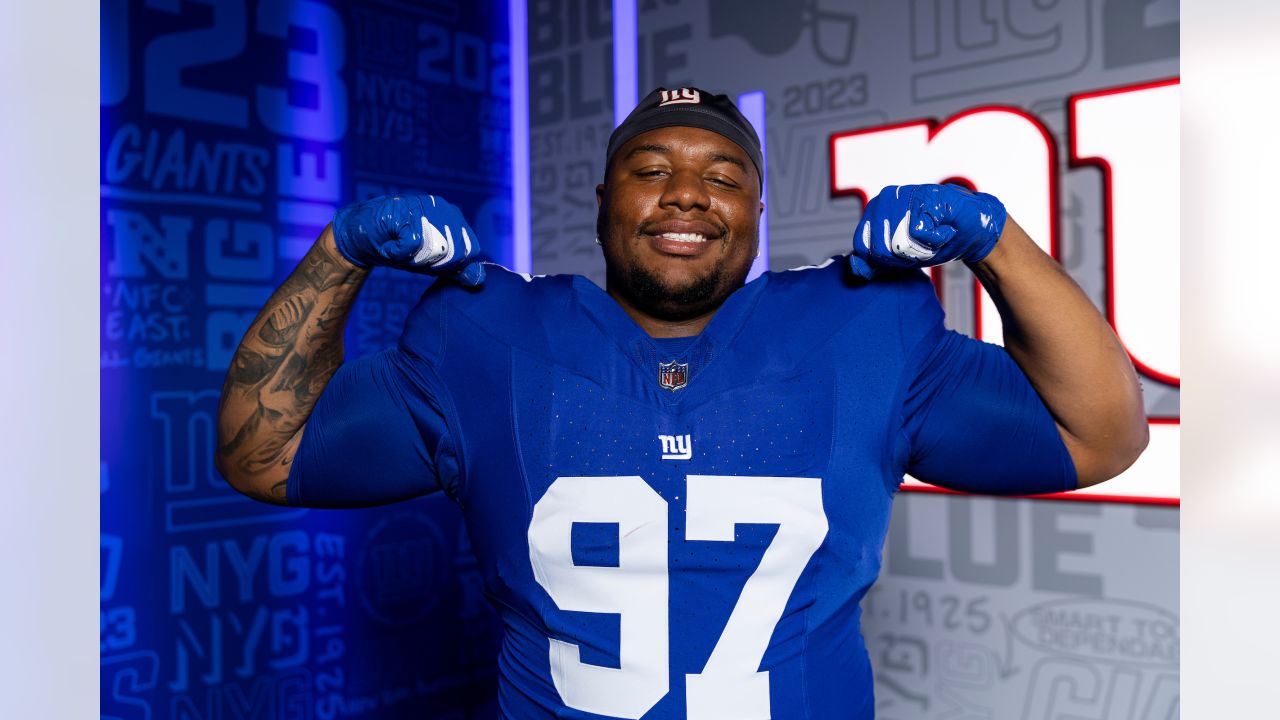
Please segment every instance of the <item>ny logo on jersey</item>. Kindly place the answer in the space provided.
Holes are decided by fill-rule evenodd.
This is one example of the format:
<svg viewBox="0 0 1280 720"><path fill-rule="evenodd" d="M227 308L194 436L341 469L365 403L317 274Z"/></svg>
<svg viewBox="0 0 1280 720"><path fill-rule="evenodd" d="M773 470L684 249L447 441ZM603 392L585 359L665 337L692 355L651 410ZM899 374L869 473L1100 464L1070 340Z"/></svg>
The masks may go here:
<svg viewBox="0 0 1280 720"><path fill-rule="evenodd" d="M696 104L700 102L700 94L697 90L686 88L681 88L677 90L661 90L660 93L661 100L658 107L676 104Z"/></svg>
<svg viewBox="0 0 1280 720"><path fill-rule="evenodd" d="M659 382L661 387L668 390L675 391L685 387L688 383L688 363L677 363L675 360L670 362L659 364Z"/></svg>
<svg viewBox="0 0 1280 720"><path fill-rule="evenodd" d="M691 434L685 434L683 435L659 435L659 439L661 443L663 460L690 460L692 456Z"/></svg>

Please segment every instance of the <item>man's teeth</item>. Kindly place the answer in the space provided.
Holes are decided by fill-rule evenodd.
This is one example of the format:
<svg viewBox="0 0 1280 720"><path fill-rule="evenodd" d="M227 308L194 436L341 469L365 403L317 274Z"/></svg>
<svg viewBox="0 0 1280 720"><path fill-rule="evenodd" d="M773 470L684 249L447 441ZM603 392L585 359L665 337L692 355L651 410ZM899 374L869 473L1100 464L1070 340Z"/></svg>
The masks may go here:
<svg viewBox="0 0 1280 720"><path fill-rule="evenodd" d="M702 243L706 241L705 236L699 233L674 233L668 232L661 235L663 239L692 243Z"/></svg>

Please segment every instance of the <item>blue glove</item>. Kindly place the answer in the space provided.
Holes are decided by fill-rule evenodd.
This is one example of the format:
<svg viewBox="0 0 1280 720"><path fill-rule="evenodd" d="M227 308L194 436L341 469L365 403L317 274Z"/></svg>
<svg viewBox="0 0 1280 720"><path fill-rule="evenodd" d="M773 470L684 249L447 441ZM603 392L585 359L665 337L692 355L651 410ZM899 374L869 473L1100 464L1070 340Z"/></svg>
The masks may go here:
<svg viewBox="0 0 1280 720"><path fill-rule="evenodd" d="M983 193L974 193L955 185L905 185L886 187L866 205L853 244L853 252L848 259L855 275L870 279L880 268L918 268L934 266L956 259L970 263L979 262L991 252L1002 232L1007 216L1004 206L996 197Z"/></svg>
<svg viewBox="0 0 1280 720"><path fill-rule="evenodd" d="M337 248L347 260L362 268L384 265L435 276L451 276L464 285L474 288L483 282L485 274L479 255L479 246L474 233L457 207L434 195L409 195L400 197L380 197L340 208L333 219L333 230Z"/></svg>

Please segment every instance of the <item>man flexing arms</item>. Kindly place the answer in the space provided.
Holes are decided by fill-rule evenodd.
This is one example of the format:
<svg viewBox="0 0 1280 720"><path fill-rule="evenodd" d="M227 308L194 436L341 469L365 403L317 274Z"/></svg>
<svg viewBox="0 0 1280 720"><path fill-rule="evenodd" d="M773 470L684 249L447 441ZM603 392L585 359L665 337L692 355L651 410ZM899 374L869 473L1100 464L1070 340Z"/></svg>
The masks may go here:
<svg viewBox="0 0 1280 720"><path fill-rule="evenodd" d="M510 717L740 718L871 718L871 668L858 629L859 602L876 577L890 506L904 472L948 488L999 494L1051 493L1101 483L1129 466L1146 445L1146 424L1136 375L1113 332L1073 281L1024 234L995 197L950 186L890 186L867 205L849 256L743 283L757 251L762 162L756 134L726 96L687 88L654 90L610 138L597 228L607 267L607 291L578 276L526 277L477 260L476 238L457 210L436 196L380 198L343 209L252 324L228 372L219 418L218 467L238 491L271 502L322 507L353 507L391 502L441 490L459 503L506 631L499 661L501 712ZM342 365L341 328L369 268L380 264L440 276L415 308L396 347ZM995 300L1005 329L1004 349L945 331L940 307L921 268L955 259L966 261Z"/></svg>

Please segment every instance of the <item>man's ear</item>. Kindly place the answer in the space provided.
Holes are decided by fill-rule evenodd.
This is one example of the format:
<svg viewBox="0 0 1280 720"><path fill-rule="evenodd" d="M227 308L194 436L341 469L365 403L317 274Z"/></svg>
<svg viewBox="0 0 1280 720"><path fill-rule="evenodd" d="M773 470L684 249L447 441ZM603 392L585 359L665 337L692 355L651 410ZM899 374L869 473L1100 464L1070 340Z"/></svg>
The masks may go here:
<svg viewBox="0 0 1280 720"><path fill-rule="evenodd" d="M598 209L602 205L605 188L604 184L602 183L597 185L595 191Z"/></svg>

